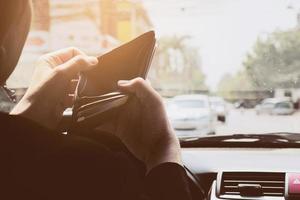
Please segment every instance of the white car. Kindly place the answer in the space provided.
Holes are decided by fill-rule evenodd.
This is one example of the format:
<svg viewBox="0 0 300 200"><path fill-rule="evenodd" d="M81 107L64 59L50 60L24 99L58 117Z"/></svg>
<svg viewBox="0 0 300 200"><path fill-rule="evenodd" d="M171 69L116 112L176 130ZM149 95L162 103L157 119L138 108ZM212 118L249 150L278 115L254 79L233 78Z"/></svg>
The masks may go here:
<svg viewBox="0 0 300 200"><path fill-rule="evenodd" d="M288 100L282 99L273 98L269 98L267 99L266 99L260 104L255 107L256 114L264 114L264 113L273 115L288 115L293 114L295 110L292 102Z"/></svg>
<svg viewBox="0 0 300 200"><path fill-rule="evenodd" d="M210 106L209 100L208 96L204 95L180 95L182 96L177 96L170 100L167 107L167 112L172 125L178 137L202 136L208 135L210 134L214 134L215 130L216 115L215 115Z"/></svg>
<svg viewBox="0 0 300 200"><path fill-rule="evenodd" d="M215 96L213 97L209 97L210 103L212 109L216 114L219 121L226 122L226 117L228 113L228 111L225 100L224 99L220 97Z"/></svg>

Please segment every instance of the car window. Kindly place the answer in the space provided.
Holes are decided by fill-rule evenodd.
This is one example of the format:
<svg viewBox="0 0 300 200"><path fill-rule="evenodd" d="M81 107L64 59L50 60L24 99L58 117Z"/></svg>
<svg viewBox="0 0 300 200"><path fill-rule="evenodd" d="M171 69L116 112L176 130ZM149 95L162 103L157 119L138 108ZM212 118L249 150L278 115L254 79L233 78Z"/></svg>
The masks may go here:
<svg viewBox="0 0 300 200"><path fill-rule="evenodd" d="M290 103L286 102L280 102L282 103L278 103L274 106L277 108L291 108L292 106Z"/></svg>

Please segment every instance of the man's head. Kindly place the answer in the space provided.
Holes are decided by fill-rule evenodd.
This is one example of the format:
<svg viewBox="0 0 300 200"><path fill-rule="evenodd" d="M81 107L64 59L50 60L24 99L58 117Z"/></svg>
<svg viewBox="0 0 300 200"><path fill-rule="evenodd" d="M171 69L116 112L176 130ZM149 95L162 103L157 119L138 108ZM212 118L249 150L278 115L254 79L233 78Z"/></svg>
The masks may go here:
<svg viewBox="0 0 300 200"><path fill-rule="evenodd" d="M13 71L19 59L30 27L31 15L31 8L29 0L0 0L0 86L4 84L9 76Z"/></svg>

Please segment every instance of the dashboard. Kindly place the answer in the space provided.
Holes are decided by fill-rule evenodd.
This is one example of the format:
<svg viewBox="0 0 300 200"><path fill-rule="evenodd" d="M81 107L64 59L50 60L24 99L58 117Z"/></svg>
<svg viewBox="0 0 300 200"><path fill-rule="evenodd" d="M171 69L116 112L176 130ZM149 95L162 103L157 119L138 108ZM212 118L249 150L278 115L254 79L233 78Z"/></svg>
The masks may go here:
<svg viewBox="0 0 300 200"><path fill-rule="evenodd" d="M300 149L292 148L271 149L263 148L182 148L183 161L191 182L194 199L199 199L202 193L208 200L231 199L264 200L300 199Z"/></svg>

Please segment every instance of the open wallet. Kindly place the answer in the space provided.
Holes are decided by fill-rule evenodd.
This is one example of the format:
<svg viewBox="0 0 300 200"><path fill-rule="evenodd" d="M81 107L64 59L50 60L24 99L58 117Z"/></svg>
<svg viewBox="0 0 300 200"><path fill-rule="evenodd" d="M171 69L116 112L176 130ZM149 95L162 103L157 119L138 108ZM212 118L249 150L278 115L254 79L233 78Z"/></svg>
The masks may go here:
<svg viewBox="0 0 300 200"><path fill-rule="evenodd" d="M118 47L105 54L98 57L98 62L97 66L90 70L81 72L75 93L75 98L72 115L72 128L94 128L111 119L116 117L121 108L130 98L128 94L124 94L118 90L117 84L118 80L129 80L138 77L146 78L152 59L155 50L156 42L154 30L141 35L133 40Z"/></svg>

